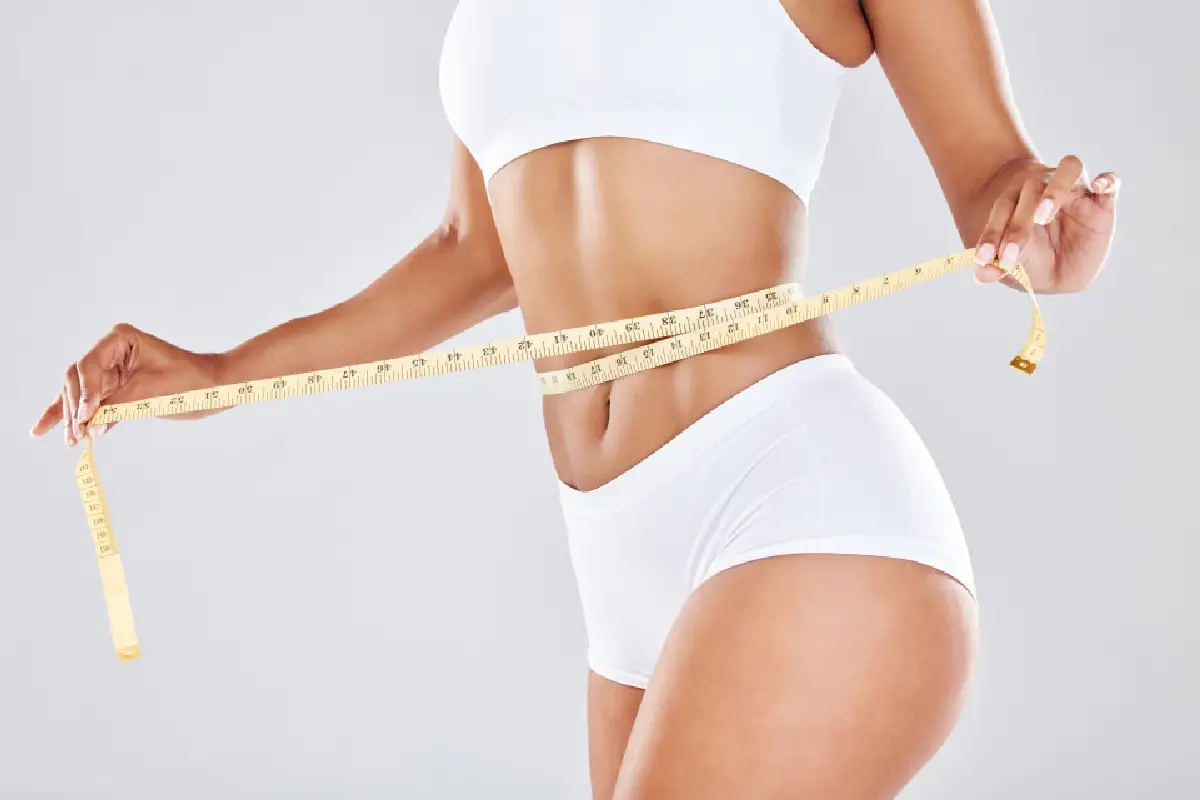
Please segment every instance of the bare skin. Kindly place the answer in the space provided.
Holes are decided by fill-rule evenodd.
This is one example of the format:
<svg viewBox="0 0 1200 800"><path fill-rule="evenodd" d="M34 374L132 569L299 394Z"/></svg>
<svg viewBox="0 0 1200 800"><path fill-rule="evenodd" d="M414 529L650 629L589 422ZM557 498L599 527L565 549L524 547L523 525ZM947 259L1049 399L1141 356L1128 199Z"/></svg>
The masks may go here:
<svg viewBox="0 0 1200 800"><path fill-rule="evenodd" d="M225 353L192 354L128 325L118 325L66 371L61 391L32 429L41 436L63 421L67 445L77 444L98 404L418 352L518 304L531 333L676 309L803 277L805 208L785 187L762 175L710 158L640 141L601 138L553 145L511 162L492 179L489 204L479 169L460 142L453 149L450 204L439 228L363 292L331 308L278 326ZM882 798L895 796L941 745L957 718L969 680L977 639L975 607L966 590L946 575L913 563L869 556L781 556L733 568L702 585L677 619L646 692L589 676L589 735L594 798ZM1108 172L1088 181L1081 160L1069 155L1055 167L1043 165L1024 134L1011 102L990 15L977 0L780 0L800 30L824 53L851 67L876 53L939 179L964 245L980 248L979 281L1009 280L989 261L1021 259L1039 292L1079 291L1090 284L1106 260L1114 228L1117 176ZM581 490L599 487L644 458L723 400L784 365L837 349L829 321L816 321L587 390L545 398L544 411L554 465L563 481ZM581 363L603 352L538 362L541 370Z"/></svg>

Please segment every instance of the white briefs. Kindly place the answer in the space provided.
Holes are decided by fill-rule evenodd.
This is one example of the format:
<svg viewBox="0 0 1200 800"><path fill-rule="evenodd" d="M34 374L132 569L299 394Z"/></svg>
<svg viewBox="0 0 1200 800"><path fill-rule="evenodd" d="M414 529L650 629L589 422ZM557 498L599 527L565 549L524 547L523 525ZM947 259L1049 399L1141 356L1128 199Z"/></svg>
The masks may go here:
<svg viewBox="0 0 1200 800"><path fill-rule="evenodd" d="M786 366L725 401L638 464L596 490L583 492L558 483L588 638L588 662L593 672L617 682L645 689L671 625L691 593L710 576L741 563L781 554L828 553L892 557L922 563L948 574L976 594L970 560L961 525L933 459L907 418L882 391L861 375L845 355L822 355Z"/></svg>
<svg viewBox="0 0 1200 800"><path fill-rule="evenodd" d="M581 492L559 484L588 635L591 668L604 677L644 688L669 629L691 592L712 574L747 561L779 554L832 553L884 556L918 561L948 573L974 592L970 563L959 522L932 458L904 415L841 354L800 361L772 374L723 403L636 466L595 491ZM820 170L845 70L806 39L777 0L459 0L446 33L438 72L443 103L453 129L478 162L486 184L507 163L555 142L610 136L642 139L696 152L766 174L792 190L807 205Z"/></svg>

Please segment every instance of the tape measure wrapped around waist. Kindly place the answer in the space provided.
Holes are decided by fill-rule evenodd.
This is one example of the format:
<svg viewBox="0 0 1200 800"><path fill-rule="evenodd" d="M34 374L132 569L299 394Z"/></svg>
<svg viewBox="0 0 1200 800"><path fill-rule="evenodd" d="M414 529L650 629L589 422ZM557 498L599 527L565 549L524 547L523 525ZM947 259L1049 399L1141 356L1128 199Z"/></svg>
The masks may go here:
<svg viewBox="0 0 1200 800"><path fill-rule="evenodd" d="M975 265L973 248L851 284L833 291L806 297L797 284L784 284L702 306L486 343L431 351L384 360L206 388L99 407L88 424L109 423L215 409L447 374L606 348L650 342L573 367L538 374L543 394L558 394L590 387L743 341L893 293ZM77 479L96 549L114 642L120 661L131 660L140 656L124 574L89 436L85 440L77 465ZM1045 334L1041 313L1026 274L1019 264L1008 273L1028 292L1033 304L1033 321L1023 346L1009 364L1024 373L1033 374L1044 353Z"/></svg>

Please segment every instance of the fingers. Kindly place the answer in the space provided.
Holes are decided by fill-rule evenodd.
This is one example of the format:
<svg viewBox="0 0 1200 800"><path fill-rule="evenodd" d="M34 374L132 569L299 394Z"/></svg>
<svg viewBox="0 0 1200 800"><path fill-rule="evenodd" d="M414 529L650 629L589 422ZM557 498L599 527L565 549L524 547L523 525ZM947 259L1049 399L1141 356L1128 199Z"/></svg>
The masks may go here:
<svg viewBox="0 0 1200 800"><path fill-rule="evenodd" d="M74 445L75 441L72 430L72 415L69 407L69 403L65 389L61 392L60 403L62 410L61 414L64 424L64 438L67 446L70 447Z"/></svg>
<svg viewBox="0 0 1200 800"><path fill-rule="evenodd" d="M1042 200L1046 186L1041 180L1035 177L1028 177L1024 183L1018 200L1001 239L999 250L1000 256L999 267L1006 272L1011 271L1016 265L1033 229L1035 212Z"/></svg>
<svg viewBox="0 0 1200 800"><path fill-rule="evenodd" d="M64 436L68 446L75 446L87 433L96 438L111 429L116 423L87 426L88 421L103 402L116 391L136 367L139 359L139 332L131 326L122 324L116 326L96 343L81 359L66 369L59 397L42 414L29 431L32 436L42 436L60 422L64 422Z"/></svg>
<svg viewBox="0 0 1200 800"><path fill-rule="evenodd" d="M1004 276L1005 272L993 264L999 251L999 243L1016 206L1017 197L1007 192L995 201L987 223L976 248L976 279L982 283L994 282Z"/></svg>
<svg viewBox="0 0 1200 800"><path fill-rule="evenodd" d="M38 438L54 428L63 417L63 399L61 393L47 408L35 423L30 430L30 435Z"/></svg>
<svg viewBox="0 0 1200 800"><path fill-rule="evenodd" d="M1070 197L1073 189L1085 180L1083 161L1073 155L1064 157L1046 185L1032 219L1037 224L1046 226L1066 203Z"/></svg>
<svg viewBox="0 0 1200 800"><path fill-rule="evenodd" d="M1092 193L1104 195L1116 194L1120 186L1120 178L1115 172L1104 172L1097 176L1090 184L1089 189Z"/></svg>
<svg viewBox="0 0 1200 800"><path fill-rule="evenodd" d="M118 325L96 343L77 363L80 385L79 408L77 414L81 423L86 422L104 400L118 388L122 370L127 374L132 369L136 348L136 339L130 326Z"/></svg>
<svg viewBox="0 0 1200 800"><path fill-rule="evenodd" d="M1121 182L1119 176L1113 172L1103 172L1096 176L1088 186L1088 191L1093 195L1093 199L1102 207L1110 209L1115 205L1117 195L1119 191Z"/></svg>
<svg viewBox="0 0 1200 800"><path fill-rule="evenodd" d="M62 394L63 398L64 432L67 445L74 446L82 437L77 413L80 388L78 370L77 365L72 365L65 371Z"/></svg>
<svg viewBox="0 0 1200 800"><path fill-rule="evenodd" d="M111 423L95 423L87 424L83 431L85 435L91 436L94 440L99 438L112 428L118 423L115 422Z"/></svg>
<svg viewBox="0 0 1200 800"><path fill-rule="evenodd" d="M1111 197L1117 182L1114 173L1103 173L1088 185L1084 164L1076 155L1066 155L1052 172L1042 167L1032 173L1027 171L1016 178L994 203L988 221L976 247L976 279L983 284L1003 279L1019 263L1033 235L1035 227L1049 224L1068 203L1086 186L1102 202Z"/></svg>

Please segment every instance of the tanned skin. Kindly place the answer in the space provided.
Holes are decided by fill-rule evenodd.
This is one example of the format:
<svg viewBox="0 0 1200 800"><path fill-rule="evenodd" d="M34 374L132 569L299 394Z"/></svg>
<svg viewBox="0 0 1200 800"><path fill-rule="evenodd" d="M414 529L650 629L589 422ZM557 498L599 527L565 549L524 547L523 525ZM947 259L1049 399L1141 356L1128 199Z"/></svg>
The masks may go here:
<svg viewBox="0 0 1200 800"><path fill-rule="evenodd" d="M223 353L193 353L122 323L66 369L61 388L32 430L41 436L63 421L66 443L76 445L97 405L419 352L518 304L531 333L698 305L802 277L806 219L803 204L782 184L736 165L659 145L622 138L569 142L532 152L504 167L491 181L491 205L478 167L460 142L453 143L450 201L438 228L361 293L318 313L294 319ZM794 555L761 560L722 572L699 588L680 613L646 692L589 675L589 733L592 781L596 800L647 798L893 798L940 747L960 714L977 648L976 607L963 587L945 574L913 562L864 556ZM996 31L984 0L755 0L780 2L799 30L823 53L851 68L876 55L933 168L964 245L980 249L979 281L1011 281L989 261L1022 262L1039 293L1080 291L1090 284L1106 261L1114 229L1118 177L1107 171L1090 180L1080 159L1069 155L1049 165L1036 154L1013 106ZM775 370L818 354L838 352L829 320L818 320L593 388L544 399L546 428L555 466L563 482L582 490L595 489L646 457L713 407ZM597 351L537 363L541 370L577 364L603 354Z"/></svg>

